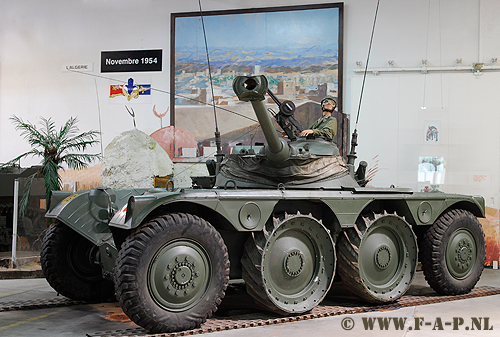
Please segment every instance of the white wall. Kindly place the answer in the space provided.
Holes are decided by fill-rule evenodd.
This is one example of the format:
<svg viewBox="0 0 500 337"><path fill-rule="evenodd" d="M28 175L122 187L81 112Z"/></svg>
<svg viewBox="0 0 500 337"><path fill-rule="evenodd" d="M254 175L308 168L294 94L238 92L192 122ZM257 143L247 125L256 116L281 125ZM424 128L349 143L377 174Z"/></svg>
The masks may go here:
<svg viewBox="0 0 500 337"><path fill-rule="evenodd" d="M392 184L420 190L421 186L416 179L419 156L444 157L446 173L442 189L447 192L484 195L487 206L498 208L499 199L500 147L499 131L500 123L499 107L500 71L485 71L478 78L470 71L438 71L425 74L418 72L379 73L375 75L369 71L367 75L358 128L359 137L358 158L373 164L378 163L379 170L371 184L378 186L388 186ZM427 67L461 66L455 60L462 59L462 66L469 66L473 63L496 65L492 60L500 55L500 45L496 42L500 33L500 27L496 16L500 10L500 1L442 1L439 9L439 1L431 1L430 12L427 3L408 1L381 1L370 60L370 68L407 68L422 67L422 59L427 59ZM366 57L361 50L351 57L347 46L346 57L346 80L351 82L345 88L350 101L351 121L355 120L362 83L362 73L353 74L354 62L361 61L365 64ZM424 125L425 121L439 121L441 126L440 145L426 145L424 141ZM389 60L395 61L393 67L388 64ZM474 178L485 178L474 182Z"/></svg>
<svg viewBox="0 0 500 337"><path fill-rule="evenodd" d="M8 118L14 114L32 122L37 122L39 116L52 117L59 125L72 116L79 116L81 130L99 129L99 108L101 117L104 146L117 135L132 128L132 121L122 104L112 104L108 98L111 79L124 80L128 75L99 74L100 52L109 50L163 49L163 72L146 73L153 87L169 92L170 16L172 12L198 12L198 0L173 1L89 0L24 0L16 1L0 0L0 129L0 162L5 162L30 148L14 129ZM489 71L478 78L467 72L423 73L368 74L359 123L359 158L369 161L377 154L380 169L374 180L373 185L387 186L391 184L418 188L416 177L419 156L444 156L446 160L446 191L484 194L488 205L498 208L499 174L499 138L498 89L500 85L500 71ZM500 21L500 2L495 0L435 0L427 1L401 0L381 0L370 59L370 68L387 68L389 59L394 61L394 67L420 67L423 58L428 60L428 66L454 66L458 57L466 66L479 61L489 65L492 58L500 57ZM344 111L354 116L357 111L362 75L354 73L357 61L365 63L377 0L345 0L344 5ZM317 0L276 0L271 2L263 0L202 0L203 10L212 10L309 4L328 2ZM150 105L129 105L135 109L138 128L146 132L157 130L160 121L151 114L153 104L162 112L169 106L169 95L154 91ZM441 120L442 138L440 145L423 145L422 131L426 120ZM63 72L62 65L93 62L94 70L87 75ZM488 175L488 183L472 183L471 175L479 172ZM36 159L22 161L23 166L39 163ZM424 99L424 86L426 111L421 109Z"/></svg>

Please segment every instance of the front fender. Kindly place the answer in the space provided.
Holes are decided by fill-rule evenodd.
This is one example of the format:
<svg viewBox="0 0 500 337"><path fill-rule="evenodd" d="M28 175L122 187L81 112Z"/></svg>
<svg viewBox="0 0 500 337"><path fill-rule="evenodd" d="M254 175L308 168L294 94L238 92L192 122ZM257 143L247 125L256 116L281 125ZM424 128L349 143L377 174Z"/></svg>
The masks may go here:
<svg viewBox="0 0 500 337"><path fill-rule="evenodd" d="M129 230L135 228L140 225L146 216L152 212L155 209L163 204L168 203L181 193L177 191L173 191L171 192L164 192L130 196L127 201L112 218L109 223L109 226Z"/></svg>
<svg viewBox="0 0 500 337"><path fill-rule="evenodd" d="M46 218L51 218L56 219L63 223L96 245L98 245L107 240L111 233L104 220L99 218L99 207L91 202L89 198L89 190L73 193L67 192L53 193L50 202L50 210L45 214Z"/></svg>
<svg viewBox="0 0 500 337"><path fill-rule="evenodd" d="M84 190L73 193L61 191L52 193L50 201L50 207L45 216L49 218L57 219L83 236L96 245L99 246L105 242L109 242L112 237L110 229L108 225L109 218L108 205L92 202L89 194L93 190ZM113 208L119 208L126 204L131 195L144 193L144 191L134 189L132 190L114 190L111 192L117 196L113 203Z"/></svg>

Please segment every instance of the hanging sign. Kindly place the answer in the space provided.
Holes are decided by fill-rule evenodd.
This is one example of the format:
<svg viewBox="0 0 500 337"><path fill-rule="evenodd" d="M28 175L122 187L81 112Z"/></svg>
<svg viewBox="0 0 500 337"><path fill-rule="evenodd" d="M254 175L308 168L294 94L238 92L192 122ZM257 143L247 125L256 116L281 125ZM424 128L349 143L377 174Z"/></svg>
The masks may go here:
<svg viewBox="0 0 500 337"><path fill-rule="evenodd" d="M158 71L162 71L162 50L133 50L129 51L101 51L101 73L118 72L137 72Z"/></svg>
<svg viewBox="0 0 500 337"><path fill-rule="evenodd" d="M63 64L62 67L62 71L65 72L92 72L94 67L94 63L74 63L70 64Z"/></svg>

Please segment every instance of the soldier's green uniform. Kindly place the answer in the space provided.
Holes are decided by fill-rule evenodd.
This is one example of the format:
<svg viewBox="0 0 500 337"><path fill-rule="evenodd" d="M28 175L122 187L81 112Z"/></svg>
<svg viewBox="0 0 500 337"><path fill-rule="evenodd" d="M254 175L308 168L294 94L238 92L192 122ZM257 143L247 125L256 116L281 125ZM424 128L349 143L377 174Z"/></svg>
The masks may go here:
<svg viewBox="0 0 500 337"><path fill-rule="evenodd" d="M331 116L331 113L335 111L336 105L336 101L333 96L328 95L323 98L321 102L322 116L308 129L301 131L300 135L303 136L313 135L314 136L322 136L328 140L333 141L336 134L337 128L337 123L336 118Z"/></svg>
<svg viewBox="0 0 500 337"><path fill-rule="evenodd" d="M335 117L329 116L325 116L327 117L322 117L315 122L314 121L313 125L309 128L313 130L313 135L316 136L322 136L328 139L329 140L333 140L336 134L337 128L337 122Z"/></svg>

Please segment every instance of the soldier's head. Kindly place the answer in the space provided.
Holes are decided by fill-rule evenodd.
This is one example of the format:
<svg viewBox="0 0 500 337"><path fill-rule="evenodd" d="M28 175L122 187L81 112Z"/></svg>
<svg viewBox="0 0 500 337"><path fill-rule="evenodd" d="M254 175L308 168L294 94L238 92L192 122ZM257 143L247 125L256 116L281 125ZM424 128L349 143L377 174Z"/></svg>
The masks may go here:
<svg viewBox="0 0 500 337"><path fill-rule="evenodd" d="M334 97L330 95L326 95L321 102L321 106L324 116L325 112L332 114L335 109L337 105Z"/></svg>

